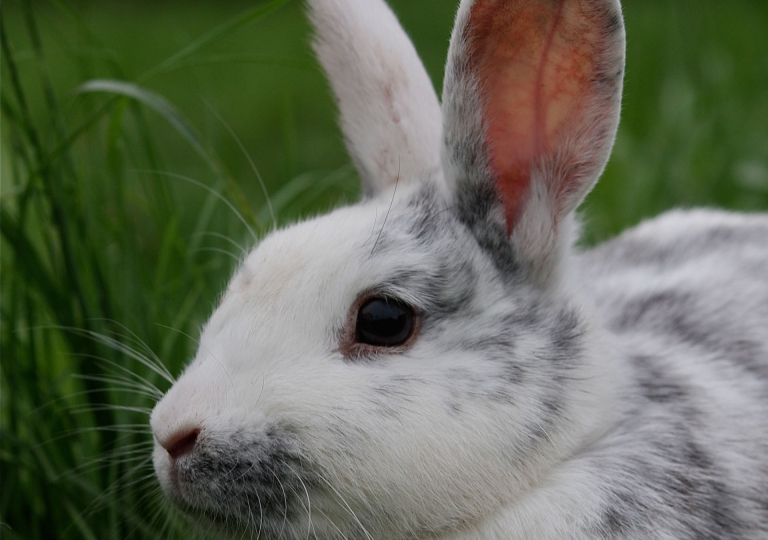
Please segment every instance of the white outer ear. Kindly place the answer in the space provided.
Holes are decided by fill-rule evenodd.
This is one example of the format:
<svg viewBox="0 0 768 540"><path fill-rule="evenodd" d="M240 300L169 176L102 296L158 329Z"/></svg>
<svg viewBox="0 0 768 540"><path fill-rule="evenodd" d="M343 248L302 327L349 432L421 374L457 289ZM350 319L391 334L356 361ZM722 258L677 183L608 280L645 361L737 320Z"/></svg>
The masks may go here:
<svg viewBox="0 0 768 540"><path fill-rule="evenodd" d="M315 50L325 70L337 99L341 118L341 125L349 152L360 173L365 195L373 195L399 180L409 181L438 169L442 118L438 100L430 80L410 40L389 7L381 0L308 0L310 18L316 30Z"/></svg>

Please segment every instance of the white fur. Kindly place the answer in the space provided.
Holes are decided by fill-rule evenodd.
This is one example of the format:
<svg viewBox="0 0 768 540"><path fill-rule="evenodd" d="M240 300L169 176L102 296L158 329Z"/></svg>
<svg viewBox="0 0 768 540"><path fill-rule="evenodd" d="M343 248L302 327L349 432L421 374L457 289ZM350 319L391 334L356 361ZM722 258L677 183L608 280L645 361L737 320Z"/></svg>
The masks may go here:
<svg viewBox="0 0 768 540"><path fill-rule="evenodd" d="M165 492L192 514L215 522L233 537L271 538L337 540L419 538L482 540L699 539L709 530L733 540L768 538L768 380L768 251L761 239L768 231L768 218L706 211L669 213L593 250L575 253L573 210L602 170L615 134L619 97L595 101L598 113L566 140L551 172L534 163L533 196L516 229L505 233L504 212L495 198L474 200L474 188L490 185L478 78L467 75L463 36L473 1L462 2L447 69L442 143L436 98L414 51L389 9L377 0L317 0L309 3L318 34L318 53L340 102L342 126L370 197L360 203L270 234L246 257L202 333L197 356L152 412L155 469ZM422 325L411 346L351 356L343 346L354 327L356 303L372 290L398 298L420 312ZM552 185L570 165L590 172L570 192L553 196ZM174 440L199 431L194 447L175 459L168 453ZM623 58L623 29L618 28L605 57ZM593 1L616 14L618 3Z"/></svg>

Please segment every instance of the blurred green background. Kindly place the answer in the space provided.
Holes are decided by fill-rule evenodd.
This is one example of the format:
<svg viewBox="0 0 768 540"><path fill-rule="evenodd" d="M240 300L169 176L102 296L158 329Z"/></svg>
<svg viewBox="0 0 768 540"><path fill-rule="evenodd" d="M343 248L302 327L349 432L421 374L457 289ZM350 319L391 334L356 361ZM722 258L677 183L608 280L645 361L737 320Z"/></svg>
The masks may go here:
<svg viewBox="0 0 768 540"><path fill-rule="evenodd" d="M175 376L195 350L195 338L243 250L271 226L260 176L281 224L358 197L356 178L335 123L334 103L310 53L308 28L298 1L274 0L203 2L124 0L33 1L5 0L2 5L2 206L0 367L2 371L0 536L13 539L108 538L192 538L167 508L152 476L147 412L169 383L159 361ZM625 0L628 60L622 125L609 168L583 208L586 219L585 243L598 241L663 210L677 206L709 205L744 210L768 210L768 4L763 0ZM440 85L455 5L454 1L392 0L391 4L416 44L437 89Z"/></svg>

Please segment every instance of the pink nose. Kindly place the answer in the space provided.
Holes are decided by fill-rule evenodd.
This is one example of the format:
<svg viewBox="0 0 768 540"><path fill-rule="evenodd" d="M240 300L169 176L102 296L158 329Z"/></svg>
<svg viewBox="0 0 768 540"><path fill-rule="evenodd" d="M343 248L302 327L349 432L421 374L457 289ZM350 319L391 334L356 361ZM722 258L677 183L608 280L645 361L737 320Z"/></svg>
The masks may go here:
<svg viewBox="0 0 768 540"><path fill-rule="evenodd" d="M166 449L171 458L176 459L192 451L196 443L200 430L201 429L192 429L178 432L164 441L160 441L161 446Z"/></svg>

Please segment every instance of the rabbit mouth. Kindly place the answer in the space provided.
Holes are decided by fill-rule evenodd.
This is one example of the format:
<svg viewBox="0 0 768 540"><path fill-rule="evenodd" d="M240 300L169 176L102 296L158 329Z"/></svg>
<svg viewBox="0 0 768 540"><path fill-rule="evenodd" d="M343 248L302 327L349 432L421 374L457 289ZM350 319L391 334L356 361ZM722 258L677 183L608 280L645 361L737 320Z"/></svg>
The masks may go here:
<svg viewBox="0 0 768 540"><path fill-rule="evenodd" d="M202 433L192 451L170 462L166 487L169 496L180 510L194 519L207 523L226 532L251 532L254 537L273 537L292 523L303 521L302 517L306 512L306 499L314 484L295 448L293 441L273 429L263 434L253 435L239 431L225 438Z"/></svg>

